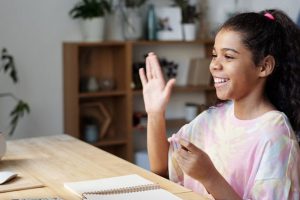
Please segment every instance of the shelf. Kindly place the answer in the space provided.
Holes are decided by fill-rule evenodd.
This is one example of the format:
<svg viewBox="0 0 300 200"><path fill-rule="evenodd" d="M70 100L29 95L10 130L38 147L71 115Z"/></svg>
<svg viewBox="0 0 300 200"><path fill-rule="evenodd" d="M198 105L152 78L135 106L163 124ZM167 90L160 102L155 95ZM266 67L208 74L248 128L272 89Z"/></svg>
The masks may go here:
<svg viewBox="0 0 300 200"><path fill-rule="evenodd" d="M104 97L117 96L121 96L126 95L126 92L124 91L104 91L100 92L90 92L80 93L79 95L80 99L95 98Z"/></svg>
<svg viewBox="0 0 300 200"><path fill-rule="evenodd" d="M210 39L205 39L207 40L203 40L187 41L180 41L182 40L174 41L149 41L145 40L135 41L131 41L132 45L139 46L148 46L152 45L156 46L161 45L184 45L188 44L201 45L212 45L214 44L214 40Z"/></svg>
<svg viewBox="0 0 300 200"><path fill-rule="evenodd" d="M131 67L130 49L127 42L67 42L63 44L64 62L64 131L77 138L87 139L86 127L91 124L97 127L99 141L91 144L106 150L119 157L132 162L131 129L132 120L131 111L131 91L130 87ZM114 90L102 90L91 92L86 90L89 77L95 77L97 81L104 80L114 80Z"/></svg>
<svg viewBox="0 0 300 200"><path fill-rule="evenodd" d="M83 41L85 42L81 41L83 42L79 41L81 42L66 42L63 44L70 45L75 45L79 47L102 47L109 46L107 47L116 46L122 46L126 43L123 41L112 41L96 42L89 42Z"/></svg>
<svg viewBox="0 0 300 200"><path fill-rule="evenodd" d="M151 41L147 40L127 41L113 41L93 42L65 42L65 44L78 45L76 46L83 47L87 46L85 47L109 46L109 47L114 46L121 46L125 44L131 44L136 46L141 45L139 46L156 45L154 46L161 45L184 45L188 44L203 45L212 45L214 44L214 40L212 39L203 39L205 40L186 41L181 40L163 41Z"/></svg>
<svg viewBox="0 0 300 200"><path fill-rule="evenodd" d="M175 86L172 91L176 93L187 93L198 92L209 91L213 91L215 90L214 86L204 85L200 85L202 86ZM142 95L142 90L134 90L132 91L133 95Z"/></svg>

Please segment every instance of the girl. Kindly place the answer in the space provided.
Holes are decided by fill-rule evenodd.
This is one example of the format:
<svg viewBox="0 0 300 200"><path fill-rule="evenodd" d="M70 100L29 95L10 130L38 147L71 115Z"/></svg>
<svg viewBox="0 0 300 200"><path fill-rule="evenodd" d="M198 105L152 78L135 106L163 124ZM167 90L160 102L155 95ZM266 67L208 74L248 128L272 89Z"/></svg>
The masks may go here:
<svg viewBox="0 0 300 200"><path fill-rule="evenodd" d="M146 60L146 72L140 68L140 76L142 83L145 108L148 115L147 140L149 158L152 171L163 176L169 175L170 179L201 194L206 194L215 199L295 199L300 200L300 155L299 147L295 134L300 128L300 32L294 23L282 12L278 10L269 10L258 13L247 13L239 14L228 20L221 28L216 36L210 66L210 70L214 80L217 96L222 102L202 113L191 122L183 127L167 141L164 115L175 80L170 80L165 84L161 70L155 54L150 52Z"/></svg>

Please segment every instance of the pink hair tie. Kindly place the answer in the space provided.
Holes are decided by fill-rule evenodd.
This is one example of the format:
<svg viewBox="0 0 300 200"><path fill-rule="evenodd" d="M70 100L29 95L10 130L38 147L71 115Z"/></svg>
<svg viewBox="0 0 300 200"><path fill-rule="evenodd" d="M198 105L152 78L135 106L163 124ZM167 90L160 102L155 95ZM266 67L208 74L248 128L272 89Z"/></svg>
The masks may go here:
<svg viewBox="0 0 300 200"><path fill-rule="evenodd" d="M274 16L268 12L267 12L263 15L266 17L272 20L275 20Z"/></svg>

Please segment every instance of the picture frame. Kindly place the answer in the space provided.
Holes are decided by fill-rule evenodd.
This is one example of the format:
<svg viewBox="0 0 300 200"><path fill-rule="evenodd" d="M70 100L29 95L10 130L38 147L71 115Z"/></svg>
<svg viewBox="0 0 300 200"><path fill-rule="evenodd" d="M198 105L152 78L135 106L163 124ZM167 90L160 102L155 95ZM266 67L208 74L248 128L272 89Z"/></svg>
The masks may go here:
<svg viewBox="0 0 300 200"><path fill-rule="evenodd" d="M157 39L163 41L168 40L170 41L175 40L183 40L183 36L181 22L182 21L181 16L181 11L179 7L158 7L160 8L156 8L157 25L158 29L157 34Z"/></svg>

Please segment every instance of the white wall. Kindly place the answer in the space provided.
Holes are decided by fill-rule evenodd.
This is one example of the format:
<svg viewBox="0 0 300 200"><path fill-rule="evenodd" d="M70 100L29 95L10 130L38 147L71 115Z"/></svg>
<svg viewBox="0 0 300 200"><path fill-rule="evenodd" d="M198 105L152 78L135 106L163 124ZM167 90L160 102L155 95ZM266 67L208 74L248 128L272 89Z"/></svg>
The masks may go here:
<svg viewBox="0 0 300 200"><path fill-rule="evenodd" d="M63 113L62 68L62 43L65 39L78 38L78 30L76 22L68 17L68 12L77 0L0 0L0 47L7 47L10 52L15 57L21 84L15 86L1 72L0 92L7 91L12 91L18 96L29 102L32 112L21 120L14 135L16 137L22 137L57 134L63 132ZM1 116L0 120L2 131L8 131L8 115L13 105L11 99L0 100Z"/></svg>
<svg viewBox="0 0 300 200"><path fill-rule="evenodd" d="M258 12L267 9L277 8L282 10L286 12L295 22L300 11L300 0L283 0L285 1L279 0L250 0L246 1L240 0L236 0L237 4L237 11L241 12L248 11L254 11ZM222 23L223 23L227 16L228 12L232 12L236 9L235 8L234 4L235 0L208 0L209 2L209 15L211 23L211 27L214 28L218 26Z"/></svg>
<svg viewBox="0 0 300 200"><path fill-rule="evenodd" d="M62 42L66 40L79 40L79 33L77 23L68 16L68 12L78 0L0 0L0 47L7 47L10 52L14 55L20 79L20 84L14 86L9 79L1 73L0 84L0 92L11 91L23 99L29 102L32 112L20 121L14 136L19 138L26 137L58 134L63 133L63 87L62 72L63 68L62 63ZM281 8L289 14L295 20L299 10L300 0L287 0L283 1L277 0L255 0L251 1L239 1L238 9L259 10L269 7L277 7ZM221 1L213 0L209 0L210 18L213 24L218 24L224 21L225 13L234 10L233 4L234 0L225 0ZM8 115L14 103L9 99L0 99L0 126L2 130L7 131L9 122ZM171 1L165 0L161 1L155 0L151 0L158 5L169 5Z"/></svg>
<svg viewBox="0 0 300 200"><path fill-rule="evenodd" d="M285 1L279 0L272 0L274 1L266 0L253 0L251 1L251 5L250 7L255 11L260 11L264 9L276 8L285 11L295 22L297 18L300 11L300 0L283 0Z"/></svg>

